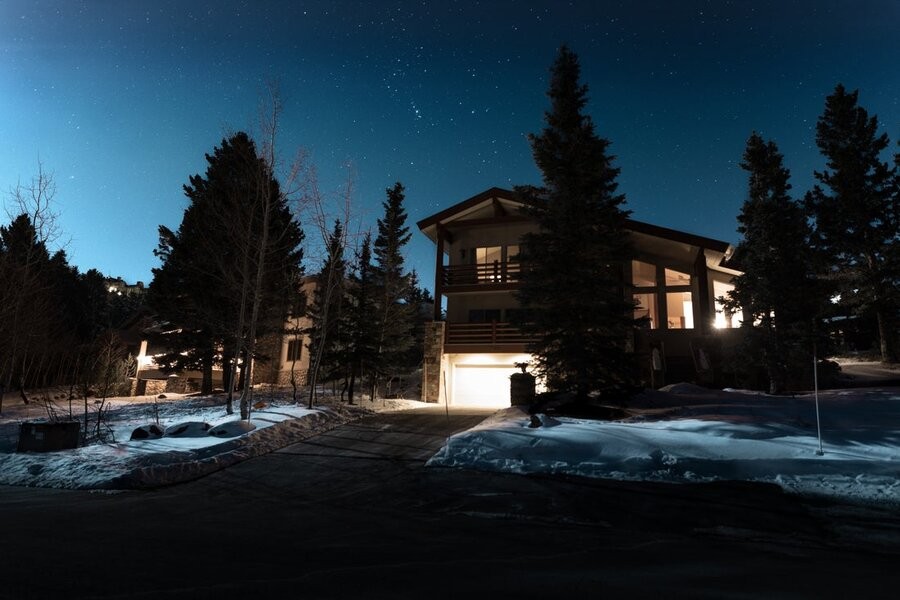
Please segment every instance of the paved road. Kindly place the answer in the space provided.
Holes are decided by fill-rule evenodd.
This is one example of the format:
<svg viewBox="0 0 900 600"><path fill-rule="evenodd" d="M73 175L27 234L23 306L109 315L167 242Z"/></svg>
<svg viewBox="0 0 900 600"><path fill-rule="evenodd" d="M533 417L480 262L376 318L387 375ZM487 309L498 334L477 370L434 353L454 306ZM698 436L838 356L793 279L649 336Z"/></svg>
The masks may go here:
<svg viewBox="0 0 900 600"><path fill-rule="evenodd" d="M900 580L900 522L892 513L800 501L771 486L738 485L674 486L515 476L424 468L424 461L449 434L477 423L485 415L421 411L371 417L196 481L155 491L106 494L0 487L1 527L0 598L271 598L460 598L493 595L504 598L691 597L868 597L894 593Z"/></svg>

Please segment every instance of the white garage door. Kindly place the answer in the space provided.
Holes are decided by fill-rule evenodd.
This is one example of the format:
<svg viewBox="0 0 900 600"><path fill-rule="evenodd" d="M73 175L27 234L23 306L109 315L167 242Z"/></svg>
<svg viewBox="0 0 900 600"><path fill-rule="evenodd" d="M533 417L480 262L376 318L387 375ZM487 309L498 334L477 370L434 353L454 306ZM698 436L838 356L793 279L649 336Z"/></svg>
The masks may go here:
<svg viewBox="0 0 900 600"><path fill-rule="evenodd" d="M501 408L510 406L510 383L509 376L517 371L515 367L501 366L463 365L455 365L451 403L456 406L472 406Z"/></svg>

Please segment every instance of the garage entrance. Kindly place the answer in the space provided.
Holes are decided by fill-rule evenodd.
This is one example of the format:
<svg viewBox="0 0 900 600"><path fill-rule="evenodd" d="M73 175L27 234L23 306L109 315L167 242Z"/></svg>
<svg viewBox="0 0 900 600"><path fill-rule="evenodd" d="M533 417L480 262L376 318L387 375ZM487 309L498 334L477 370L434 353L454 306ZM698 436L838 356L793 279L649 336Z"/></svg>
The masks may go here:
<svg viewBox="0 0 900 600"><path fill-rule="evenodd" d="M451 405L460 406L501 408L510 406L510 383L509 376L518 371L515 367L504 365L455 364L453 370Z"/></svg>

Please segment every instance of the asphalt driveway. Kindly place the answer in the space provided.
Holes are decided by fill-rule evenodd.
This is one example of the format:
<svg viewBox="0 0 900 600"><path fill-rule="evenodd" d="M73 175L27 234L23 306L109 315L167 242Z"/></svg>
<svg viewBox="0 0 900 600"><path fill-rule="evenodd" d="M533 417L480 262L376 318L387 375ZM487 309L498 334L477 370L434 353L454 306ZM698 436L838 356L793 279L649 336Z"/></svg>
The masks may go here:
<svg viewBox="0 0 900 600"><path fill-rule="evenodd" d="M888 511L800 500L766 485L726 484L685 486L516 476L425 468L424 463L448 435L476 424L486 415L427 409L369 417L192 482L158 490L113 494L0 487L3 557L0 561L0 598L230 598L234 597L365 598L497 596L514 598L679 597L867 597L900 584L900 521Z"/></svg>

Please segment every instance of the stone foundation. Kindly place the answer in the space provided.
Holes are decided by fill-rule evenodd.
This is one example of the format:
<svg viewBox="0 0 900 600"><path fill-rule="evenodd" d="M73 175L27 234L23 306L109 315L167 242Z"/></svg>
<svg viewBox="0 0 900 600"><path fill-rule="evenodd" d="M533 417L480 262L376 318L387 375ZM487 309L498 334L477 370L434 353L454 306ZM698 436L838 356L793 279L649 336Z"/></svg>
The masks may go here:
<svg viewBox="0 0 900 600"><path fill-rule="evenodd" d="M445 323L441 321L434 321L426 324L424 340L424 356L422 376L422 401L436 403L440 401L441 379L441 369L443 354L443 348L445 332Z"/></svg>

